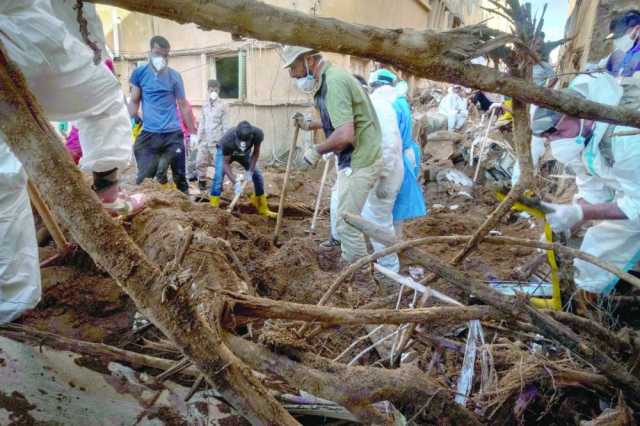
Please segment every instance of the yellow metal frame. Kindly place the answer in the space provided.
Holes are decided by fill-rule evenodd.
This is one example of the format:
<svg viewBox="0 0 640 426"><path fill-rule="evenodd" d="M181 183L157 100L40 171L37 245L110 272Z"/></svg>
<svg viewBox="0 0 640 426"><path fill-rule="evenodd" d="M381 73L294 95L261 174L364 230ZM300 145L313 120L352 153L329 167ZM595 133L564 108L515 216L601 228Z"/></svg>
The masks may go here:
<svg viewBox="0 0 640 426"><path fill-rule="evenodd" d="M547 261L551 269L552 298L548 299L547 298L531 297L530 299L533 305L542 309L562 310L562 306L559 274L558 267L554 250L546 250L547 257ZM525 212L544 221L544 230L545 238L548 243L553 243L553 238L551 226L547 223L545 215L541 210L526 205L520 202L516 202L512 207L512 210ZM498 200L503 201L506 197L506 195L498 191L496 193Z"/></svg>

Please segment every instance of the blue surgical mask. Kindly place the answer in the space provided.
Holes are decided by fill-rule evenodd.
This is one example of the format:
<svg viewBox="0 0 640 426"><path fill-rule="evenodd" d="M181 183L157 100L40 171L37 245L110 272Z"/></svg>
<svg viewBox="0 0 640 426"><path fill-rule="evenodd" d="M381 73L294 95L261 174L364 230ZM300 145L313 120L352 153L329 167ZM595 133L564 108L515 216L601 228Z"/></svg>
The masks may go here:
<svg viewBox="0 0 640 426"><path fill-rule="evenodd" d="M296 84L297 88L306 94L308 94L312 93L315 87L316 83L316 81L313 75L307 75L307 76L299 78L296 79Z"/></svg>

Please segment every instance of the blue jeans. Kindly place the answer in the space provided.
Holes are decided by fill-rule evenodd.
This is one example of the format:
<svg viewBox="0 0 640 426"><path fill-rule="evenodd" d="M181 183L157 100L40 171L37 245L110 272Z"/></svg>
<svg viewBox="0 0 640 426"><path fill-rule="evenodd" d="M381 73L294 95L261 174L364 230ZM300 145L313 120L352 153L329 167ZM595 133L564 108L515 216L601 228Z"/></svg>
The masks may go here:
<svg viewBox="0 0 640 426"><path fill-rule="evenodd" d="M223 153L221 145L219 143L216 148L215 161L215 168L213 180L210 192L210 196L220 196L222 190L224 174L223 161ZM253 182L255 195L260 196L264 194L264 179L260 172L256 167L252 176L252 180ZM230 163L237 162L246 170L248 170L250 166L249 156L237 157L239 156L232 156Z"/></svg>

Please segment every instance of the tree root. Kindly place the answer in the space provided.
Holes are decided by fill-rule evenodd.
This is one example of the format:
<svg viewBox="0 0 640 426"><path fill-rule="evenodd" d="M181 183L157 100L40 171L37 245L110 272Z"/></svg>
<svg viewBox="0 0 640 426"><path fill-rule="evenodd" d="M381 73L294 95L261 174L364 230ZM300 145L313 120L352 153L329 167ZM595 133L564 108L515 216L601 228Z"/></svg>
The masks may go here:
<svg viewBox="0 0 640 426"><path fill-rule="evenodd" d="M374 402L388 400L400 407L414 407L431 399L429 409L424 411L425 420L449 424L463 424L467 425L480 424L477 418L470 411L454 402L451 391L435 383L416 367L407 366L392 370L368 367L348 367L305 352L291 350L290 357L275 354L261 346L232 335L227 334L224 339L228 347L246 363L254 369L280 377L291 385L304 390L316 396L334 401L348 409L366 423L377 420L369 416L371 412L363 413L362 408L368 407Z"/></svg>

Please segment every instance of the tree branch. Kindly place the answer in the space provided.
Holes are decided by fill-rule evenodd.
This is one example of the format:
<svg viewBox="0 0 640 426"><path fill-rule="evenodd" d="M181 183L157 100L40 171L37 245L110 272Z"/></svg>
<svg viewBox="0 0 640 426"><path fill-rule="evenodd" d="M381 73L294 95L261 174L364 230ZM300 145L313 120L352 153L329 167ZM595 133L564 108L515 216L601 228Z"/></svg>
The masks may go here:
<svg viewBox="0 0 640 426"><path fill-rule="evenodd" d="M387 29L348 23L332 18L316 17L292 10L273 6L252 0L144 0L88 0L92 2L117 6L133 11L154 15L182 23L194 23L205 30L216 29L262 40L301 45L320 50L364 57L391 64L414 75L434 80L458 84L490 92L498 92L531 103L560 111L572 116L640 127L640 112L595 103L558 91L539 87L521 78L515 78L487 67L471 64L464 61L482 47L481 33L418 31L407 29ZM460 51L467 52L467 58L459 56ZM485 34L496 32L485 28Z"/></svg>
<svg viewBox="0 0 640 426"><path fill-rule="evenodd" d="M360 309L335 308L273 300L265 298L255 297L220 290L215 297L223 297L227 306L223 325L230 327L237 325L236 317L281 319L301 321L316 321L331 325L391 324L420 323L438 324L463 322L475 319L499 319L503 318L494 308L483 306L455 307L439 307L395 310L391 309L376 309L372 310Z"/></svg>
<svg viewBox="0 0 640 426"><path fill-rule="evenodd" d="M210 314L215 318L220 305L202 307L203 299L197 286L188 286L162 303L162 293L172 276L163 276L155 264L149 260L123 229L103 209L96 195L84 181L81 173L68 156L29 89L21 72L9 59L4 47L0 44L0 131L5 135L7 144L20 161L56 216L67 225L74 239L128 294L141 312L151 320L198 368L212 385L216 387L235 408L254 424L298 424L252 375L249 371L221 342L215 322L210 326L209 318L204 318L203 313Z"/></svg>
<svg viewBox="0 0 640 426"><path fill-rule="evenodd" d="M318 397L334 401L353 412L357 412L375 402L388 400L398 406L418 407L431 399L430 409L426 411L426 423L478 425L478 420L470 411L454 402L451 391L436 384L416 367L410 366L392 370L368 367L348 367L308 353L291 350L291 358L281 355L277 355L261 346L230 334L225 334L225 344L246 363L257 371L278 376L294 387L304 390Z"/></svg>
<svg viewBox="0 0 640 426"><path fill-rule="evenodd" d="M527 303L526 299L520 300L503 295L489 286L466 273L462 272L451 266L446 264L434 256L416 248L405 250L404 255L412 262L417 263L438 276L466 292L474 294L477 298L510 316L515 320L528 321L534 325L540 334L550 337L602 371L605 376L623 390L629 399L637 402L640 394L640 380L628 372L623 366L612 359L606 352L605 348L590 347L576 334L570 329ZM347 215L345 219L354 227L369 236L373 236L382 243L391 236L376 225L357 216Z"/></svg>

